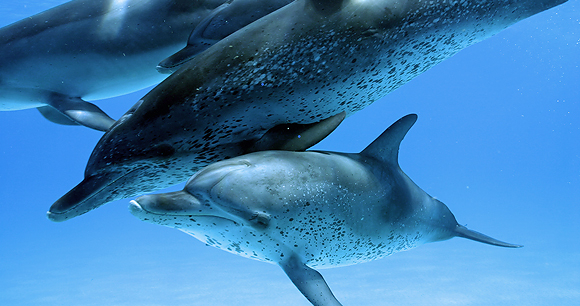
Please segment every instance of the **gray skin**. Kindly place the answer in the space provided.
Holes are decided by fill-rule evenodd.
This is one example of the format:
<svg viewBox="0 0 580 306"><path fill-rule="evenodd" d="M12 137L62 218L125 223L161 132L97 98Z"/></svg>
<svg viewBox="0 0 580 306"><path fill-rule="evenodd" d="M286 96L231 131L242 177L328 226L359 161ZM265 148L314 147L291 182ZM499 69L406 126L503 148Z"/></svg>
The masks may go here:
<svg viewBox="0 0 580 306"><path fill-rule="evenodd" d="M262 14L268 13L260 5L273 10L285 4L280 0L159 0L128 0L124 1L106 0L75 0L4 27L0 29L0 110L4 111L37 108L48 119L56 123L70 125L79 124L98 130L107 131L115 121L95 105L85 101L108 98L136 91L158 83L167 77L156 70L158 63L168 56L180 50L186 41L203 41L205 48L261 16L252 14L252 7ZM244 6L248 9L238 16L238 22L208 23L207 20L226 20L232 16L232 10L224 5L234 8ZM193 57L197 52L190 52L188 56Z"/></svg>
<svg viewBox="0 0 580 306"><path fill-rule="evenodd" d="M313 305L340 305L321 275L314 269L351 265L378 259L431 242L461 237L503 247L521 247L494 239L460 225L446 205L430 196L416 185L399 167L398 156L400 142L416 120L417 115L408 115L396 122L361 153L263 151L237 157L210 165L193 176L182 191L164 194L142 196L131 202L130 209L135 216L144 221L178 229L211 246L245 257L280 265L295 285Z"/></svg>
<svg viewBox="0 0 580 306"><path fill-rule="evenodd" d="M236 0L232 2L226 2L212 12L211 14L201 21L191 34L186 47L159 63L157 70L161 73L173 73L185 63L198 54L224 38L254 21L292 2L294 0Z"/></svg>
<svg viewBox="0 0 580 306"><path fill-rule="evenodd" d="M343 112L350 115L389 93L441 61L466 47L491 35L520 20L561 3L566 0L423 1L415 0L297 0L237 31L196 56L145 96L106 133L96 146L88 162L83 181L53 204L47 215L52 221L63 221L91 210L108 202L158 190L184 181L203 166L244 151L231 149L259 139L268 131L283 124L311 124Z"/></svg>

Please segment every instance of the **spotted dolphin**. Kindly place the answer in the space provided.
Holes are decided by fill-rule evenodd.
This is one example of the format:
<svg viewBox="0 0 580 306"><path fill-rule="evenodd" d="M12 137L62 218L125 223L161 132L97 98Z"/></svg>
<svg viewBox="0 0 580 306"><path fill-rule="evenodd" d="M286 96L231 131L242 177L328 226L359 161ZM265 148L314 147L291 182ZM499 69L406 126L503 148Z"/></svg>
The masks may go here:
<svg viewBox="0 0 580 306"><path fill-rule="evenodd" d="M142 196L131 202L130 209L135 216L144 221L178 229L211 246L249 258L280 265L295 285L313 305L340 305L323 278L315 269L351 265L383 258L397 252L410 249L426 243L460 237L503 247L520 247L513 244L502 242L459 225L454 216L445 204L429 195L415 184L399 167L398 156L400 142L416 120L417 115L409 115L400 119L360 153L266 151L253 153L212 164L193 176L182 191L170 193Z"/></svg>
<svg viewBox="0 0 580 306"><path fill-rule="evenodd" d="M202 33L203 37L194 34L190 40L205 38L204 44L209 46L244 25L230 22L201 23L210 16L216 20L230 19L231 11L222 6L233 2L232 8L239 7L250 0L99 0L87 1L75 0L22 20L0 29L0 111L36 108L48 119L59 124L79 124L101 131L107 131L114 121L97 106L86 101L113 97L142 89L158 83L167 77L156 70L157 65L165 58L179 51L191 33ZM254 0L254 8L261 3L273 11L284 3L280 0ZM250 6L238 19L248 23L260 17L252 15ZM270 2L279 6L268 6Z"/></svg>
<svg viewBox="0 0 580 306"><path fill-rule="evenodd" d="M254 142L276 127L286 124L312 124L345 112L350 115L389 93L441 61L468 46L492 35L520 20L566 1L563 0L426 1L415 0L296 0L228 36L196 56L147 94L102 137L89 158L84 180L53 204L47 215L52 221L63 221L87 212L108 202L149 192L183 182L203 166L233 156L232 145Z"/></svg>

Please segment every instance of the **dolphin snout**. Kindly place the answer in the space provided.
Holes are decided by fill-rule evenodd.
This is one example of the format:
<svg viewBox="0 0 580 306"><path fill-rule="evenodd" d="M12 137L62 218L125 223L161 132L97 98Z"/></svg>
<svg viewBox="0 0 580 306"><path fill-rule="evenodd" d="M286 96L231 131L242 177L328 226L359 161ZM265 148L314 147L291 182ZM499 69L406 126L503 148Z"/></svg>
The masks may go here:
<svg viewBox="0 0 580 306"><path fill-rule="evenodd" d="M137 201L133 200L131 200L129 205L129 209L130 211L133 215L138 217L144 214L146 214L146 212L140 205Z"/></svg>
<svg viewBox="0 0 580 306"><path fill-rule="evenodd" d="M161 194L147 195L142 196L130 202L130 210L134 215L138 215L144 212L160 215L188 215L199 210L201 205L199 200L187 192L183 191L174 192Z"/></svg>
<svg viewBox="0 0 580 306"><path fill-rule="evenodd" d="M101 206L111 200L110 199L109 187L123 178L125 174L114 172L108 172L108 173L85 177L82 182L76 186L56 201L52 205L47 213L47 217L52 221L57 222L61 222L83 214Z"/></svg>

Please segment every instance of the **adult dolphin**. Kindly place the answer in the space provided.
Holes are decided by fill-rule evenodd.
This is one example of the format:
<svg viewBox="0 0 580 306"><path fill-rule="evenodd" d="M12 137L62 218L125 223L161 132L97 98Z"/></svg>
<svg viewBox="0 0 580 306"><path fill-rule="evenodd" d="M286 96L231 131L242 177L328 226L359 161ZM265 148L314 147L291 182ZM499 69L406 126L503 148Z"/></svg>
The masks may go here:
<svg viewBox="0 0 580 306"><path fill-rule="evenodd" d="M445 204L430 196L413 182L399 167L398 156L400 142L416 120L417 115L408 115L399 120L359 154L349 154L330 152L303 152L269 151L253 153L212 164L194 175L187 183L184 190L172 193L142 196L130 204L130 211L141 220L178 229L193 236L208 245L249 258L280 265L295 285L314 306L340 305L323 278L314 268L326 268L356 264L382 258L397 252L413 248L425 243L461 237L503 247L520 247L513 244L502 242L459 225L454 216Z"/></svg>
<svg viewBox="0 0 580 306"><path fill-rule="evenodd" d="M156 190L182 182L203 166L245 151L230 149L257 141L268 131L283 124L311 124L344 112L352 114L392 91L446 58L520 20L566 1L563 0L426 1L417 0L297 0L235 32L198 55L146 95L101 138L89 160L83 181L53 204L47 216L52 220L62 221L86 212L108 202Z"/></svg>
<svg viewBox="0 0 580 306"><path fill-rule="evenodd" d="M181 48L191 34L190 41L203 41L205 48L247 24L289 2L281 0L97 0L91 1L75 0L4 27L0 29L0 111L36 108L49 120L62 124L79 124L106 132L115 121L95 105L85 101L112 97L132 92L156 84L167 77L156 70L158 63ZM229 21L233 9L244 6L246 10L236 17L237 23ZM188 53L190 58L204 48L200 47ZM257 10L260 14L253 14L251 10Z"/></svg>

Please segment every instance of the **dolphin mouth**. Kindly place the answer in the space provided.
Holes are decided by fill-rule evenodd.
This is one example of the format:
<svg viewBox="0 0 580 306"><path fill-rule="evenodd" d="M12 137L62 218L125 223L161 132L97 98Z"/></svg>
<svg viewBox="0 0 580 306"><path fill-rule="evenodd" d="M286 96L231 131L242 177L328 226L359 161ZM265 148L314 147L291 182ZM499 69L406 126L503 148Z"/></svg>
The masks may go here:
<svg viewBox="0 0 580 306"><path fill-rule="evenodd" d="M149 210L138 202L137 200L131 200L129 204L129 210L131 214L143 221L151 223L159 223L158 220L152 220L152 218L159 219L157 218L166 219L163 221L172 221L179 222L179 220L174 220L175 217L198 218L207 218L223 220L231 222L236 225L240 225L239 223L232 219L221 216L210 214L201 214L203 215L190 214L176 213L174 212L162 213Z"/></svg>
<svg viewBox="0 0 580 306"><path fill-rule="evenodd" d="M135 169L127 173L123 174L116 172L107 173L102 175L98 175L86 177L76 186L52 204L47 214L48 219L54 222L62 222L84 214L101 206L118 198L115 194L108 197L96 197L110 186L138 169Z"/></svg>

